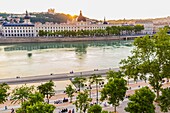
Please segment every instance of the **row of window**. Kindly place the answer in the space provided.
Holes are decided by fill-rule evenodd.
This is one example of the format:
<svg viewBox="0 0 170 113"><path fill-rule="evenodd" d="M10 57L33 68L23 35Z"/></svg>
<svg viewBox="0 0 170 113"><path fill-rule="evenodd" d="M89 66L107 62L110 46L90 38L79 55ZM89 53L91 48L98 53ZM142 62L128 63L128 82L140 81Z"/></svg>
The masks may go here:
<svg viewBox="0 0 170 113"><path fill-rule="evenodd" d="M78 29L81 27L36 27L36 29ZM32 30L35 28L33 27L4 27L2 28L11 30L14 29L12 30L19 29L28 29ZM83 27L84 29L88 29L86 28L91 29L104 29L107 27Z"/></svg>
<svg viewBox="0 0 170 113"><path fill-rule="evenodd" d="M33 35L35 34L4 34L4 36L8 37L12 37L10 36L14 37L12 36L17 37L17 36L20 37L28 37L26 36L31 37L35 36Z"/></svg>
<svg viewBox="0 0 170 113"><path fill-rule="evenodd" d="M26 32L34 32L34 30L6 30L3 32L10 33L14 33L12 32L17 33L18 33L21 32L19 33Z"/></svg>
<svg viewBox="0 0 170 113"><path fill-rule="evenodd" d="M36 29L77 29L78 28L79 29L81 27L36 27ZM93 28L100 29L105 29L107 27L82 27L86 29L87 28L93 29L91 28L95 29Z"/></svg>

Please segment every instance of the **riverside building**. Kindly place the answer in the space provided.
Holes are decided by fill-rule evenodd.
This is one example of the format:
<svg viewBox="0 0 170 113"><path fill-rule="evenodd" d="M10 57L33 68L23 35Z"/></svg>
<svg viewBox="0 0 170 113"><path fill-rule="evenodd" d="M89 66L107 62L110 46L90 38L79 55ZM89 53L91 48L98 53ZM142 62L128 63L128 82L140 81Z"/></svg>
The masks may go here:
<svg viewBox="0 0 170 113"><path fill-rule="evenodd" d="M83 16L82 12L81 10L79 16L71 21L67 21L67 23L63 23L59 24L50 22L46 22L45 24L38 22L34 24L30 22L30 17L27 11L24 17L24 22L22 23L17 22L19 21L4 22L0 27L0 35L1 35L5 37L36 37L40 36L38 35L40 30L44 31L49 32L65 31L74 31L89 30L106 29L106 27L117 26L122 26L122 24L111 24L107 23L105 19L104 20L103 22L97 22L93 20L91 20ZM161 25L155 26L157 25L152 22L154 21L148 20L138 20L134 22L133 25L135 25L139 24L144 26L144 30L141 31L141 34L152 34L155 32L157 32L160 26L162 27L165 25ZM133 24L131 23L132 24L127 24L129 25Z"/></svg>
<svg viewBox="0 0 170 113"><path fill-rule="evenodd" d="M154 29L154 25L152 21L148 20L138 20L134 23L137 25L143 25L144 26L144 30L141 31L142 34L148 34L152 35L154 31L153 27Z"/></svg>
<svg viewBox="0 0 170 113"><path fill-rule="evenodd" d="M112 24L108 24L104 18L104 22L99 22L97 23L92 21L88 19L82 15L82 11L80 11L80 15L75 19L74 19L71 21L67 21L67 23L63 23L59 24L51 22L46 22L45 24L39 23L41 22L35 23L36 35L38 36L39 31L42 30L48 32L64 31L73 31L88 30L107 29L105 28L109 26L113 26Z"/></svg>
<svg viewBox="0 0 170 113"><path fill-rule="evenodd" d="M2 36L7 37L32 37L36 36L35 31L35 25L30 22L30 18L27 11L26 10L26 14L24 18L24 22L23 23L15 22L5 22L3 23L1 28L2 30Z"/></svg>

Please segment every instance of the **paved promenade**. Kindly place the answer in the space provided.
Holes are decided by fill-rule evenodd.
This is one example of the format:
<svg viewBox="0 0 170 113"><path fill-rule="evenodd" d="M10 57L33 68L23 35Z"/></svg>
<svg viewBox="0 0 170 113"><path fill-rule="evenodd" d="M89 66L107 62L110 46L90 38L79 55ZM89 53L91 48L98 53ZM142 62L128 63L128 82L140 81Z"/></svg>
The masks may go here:
<svg viewBox="0 0 170 113"><path fill-rule="evenodd" d="M53 113L59 113L59 110L64 109L62 108L75 109L75 106L71 103L68 102L59 104L54 104L54 101L58 100L62 100L64 97L67 98L68 98L66 94L64 93L59 93L57 94L50 99L50 104L52 104L56 106L55 112ZM148 82L141 81L136 83L132 80L131 80L130 84L128 86L129 89L127 90L126 95L130 95L134 94L135 90L142 88L140 87L149 86L151 88L152 88L148 83ZM12 108L16 109L20 107L20 104L19 103L13 104L11 104L11 101L8 101L3 104L0 104L0 113L10 113L10 112ZM127 105L127 104L129 101L126 97L124 101L119 104L121 105L117 107L117 109L118 113L127 113L124 110L124 109ZM104 110L113 111L113 107L111 105L107 104L107 106L104 106L104 103L108 103L105 101L104 102L100 102L103 109ZM95 102L96 96L96 89L92 89L92 94L93 102ZM160 110L160 108L155 104L157 103L153 103L156 105L156 113L161 113ZM165 83L164 82L163 87L169 87L170 85L170 83ZM73 101L75 101L77 94L74 94ZM5 110L4 107L5 105L8 106L8 110ZM99 94L99 99L100 97L100 92ZM100 91L102 88L99 89L99 90ZM130 88L131 86L131 90Z"/></svg>
<svg viewBox="0 0 170 113"><path fill-rule="evenodd" d="M6 83L10 85L14 84L18 84L33 83L41 81L41 82L44 81L44 82L46 81L53 80L55 81L68 80L72 78L80 76L87 77L91 76L92 74L103 75L101 76L106 76L106 73L110 70L118 71L120 69L118 68L115 68L111 69L103 69L101 70L95 69L91 71L75 72L71 73L73 74L68 73L58 74L54 74L52 73L48 75L42 75L36 76L22 77L10 78L4 79L0 79L0 83Z"/></svg>

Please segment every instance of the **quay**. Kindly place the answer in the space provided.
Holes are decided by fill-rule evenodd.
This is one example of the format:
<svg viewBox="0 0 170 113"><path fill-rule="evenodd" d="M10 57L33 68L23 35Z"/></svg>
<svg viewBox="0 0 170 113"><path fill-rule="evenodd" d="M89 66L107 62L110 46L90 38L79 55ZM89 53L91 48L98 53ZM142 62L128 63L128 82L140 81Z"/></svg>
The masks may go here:
<svg viewBox="0 0 170 113"><path fill-rule="evenodd" d="M115 36L99 37L83 37L79 38L73 37L74 38L64 37L60 38L52 37L0 37L0 44L8 44L23 43L39 43L54 42L73 42L88 41L102 41L107 40L105 41L110 40L132 40L138 37L142 37L146 35L135 35L129 36L129 35L127 36ZM151 36L153 35L148 35Z"/></svg>
<svg viewBox="0 0 170 113"><path fill-rule="evenodd" d="M104 76L106 76L106 73L110 70L118 71L120 69L118 68L115 68L111 69L103 69L101 70L95 69L91 71L75 72L71 73L55 74L52 73L48 75L31 76L27 77L21 77L17 76L16 78L12 78L0 79L0 83L6 83L10 85L17 84L35 83L36 82L43 82L51 80L56 81L67 80L71 79L75 77L80 77L80 76L84 77L88 77L92 75L93 74Z"/></svg>

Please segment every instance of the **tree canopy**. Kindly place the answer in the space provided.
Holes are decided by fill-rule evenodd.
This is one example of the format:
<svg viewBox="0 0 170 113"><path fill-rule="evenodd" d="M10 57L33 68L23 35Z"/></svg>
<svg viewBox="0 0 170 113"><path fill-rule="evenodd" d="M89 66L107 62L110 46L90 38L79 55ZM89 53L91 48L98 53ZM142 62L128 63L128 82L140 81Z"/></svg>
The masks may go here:
<svg viewBox="0 0 170 113"><path fill-rule="evenodd" d="M128 112L133 113L155 113L155 109L153 108L155 108L153 104L154 98L155 100L155 96L154 92L152 92L148 87L144 87L140 89L135 91L135 92L136 93L129 97L130 102L129 102L127 107L124 109Z"/></svg>
<svg viewBox="0 0 170 113"><path fill-rule="evenodd" d="M96 105L92 105L88 110L88 113L101 113L102 111L102 107L100 105L94 104Z"/></svg>
<svg viewBox="0 0 170 113"><path fill-rule="evenodd" d="M126 94L126 90L128 89L126 85L127 85L127 81L123 78L119 78L119 76L118 75L111 78L108 77L109 79L108 83L105 85L101 92L101 101L108 100L108 103L113 105L114 106L114 110L116 113L116 107L119 106L120 103L119 102L124 100L125 94ZM115 74L119 74L116 72L115 72ZM109 74L108 76L110 76Z"/></svg>
<svg viewBox="0 0 170 113"><path fill-rule="evenodd" d="M7 93L10 88L8 85L9 84L3 83L1 84L0 85L0 104L3 104L6 100L7 96L8 98L9 93Z"/></svg>
<svg viewBox="0 0 170 113"><path fill-rule="evenodd" d="M84 83L86 80L86 78L82 77L75 77L73 81L72 81L74 85L78 87L80 89L78 89L80 93L81 87L84 87Z"/></svg>
<svg viewBox="0 0 170 113"><path fill-rule="evenodd" d="M65 91L68 96L69 98L70 96L70 102L72 102L72 97L75 95L73 95L75 91L76 90L72 88L72 85L69 85L67 86Z"/></svg>
<svg viewBox="0 0 170 113"><path fill-rule="evenodd" d="M12 103L16 104L14 103L18 102L21 102L21 104L28 99L29 95L29 94L33 93L34 89L34 86L29 87L25 84L25 85L20 86L22 87L16 87L12 92L11 97L12 99Z"/></svg>
<svg viewBox="0 0 170 113"><path fill-rule="evenodd" d="M89 107L89 105L92 100L91 98L88 98L88 91L86 90L83 92L79 92L78 96L76 98L76 102L75 100L74 104L76 107L77 112L79 110L80 113L84 112L85 113L86 111Z"/></svg>
<svg viewBox="0 0 170 113"><path fill-rule="evenodd" d="M170 110L170 88L166 88L161 90L162 91L162 95L158 98L159 102L159 106L161 107L161 111L164 112L169 112Z"/></svg>
<svg viewBox="0 0 170 113"><path fill-rule="evenodd" d="M49 99L53 96L54 96L55 92L54 87L54 83L51 79L49 82L42 84L39 86L37 88L41 94L42 94L46 97L47 101L47 103L49 103Z"/></svg>
<svg viewBox="0 0 170 113"><path fill-rule="evenodd" d="M33 94L29 94L28 100L22 103L21 108L17 109L16 113L53 113L53 112L55 108L55 107L56 106L45 103L43 98L45 97L41 94L42 93L36 92Z"/></svg>
<svg viewBox="0 0 170 113"><path fill-rule="evenodd" d="M142 79L146 81L148 79L150 84L153 88L156 93L157 93L157 97L159 97L159 93L162 86L162 82L163 78L169 78L170 76L170 69L169 71L170 63L170 37L167 33L167 29L160 29L160 31L151 38L147 35L141 38L136 38L134 41L134 46L135 46L131 53L132 53L132 56L128 56L128 58L127 59L123 59L121 62L122 65L121 68L124 72L129 78L134 78L135 82L138 79ZM149 79L147 78L146 74L150 74Z"/></svg>

